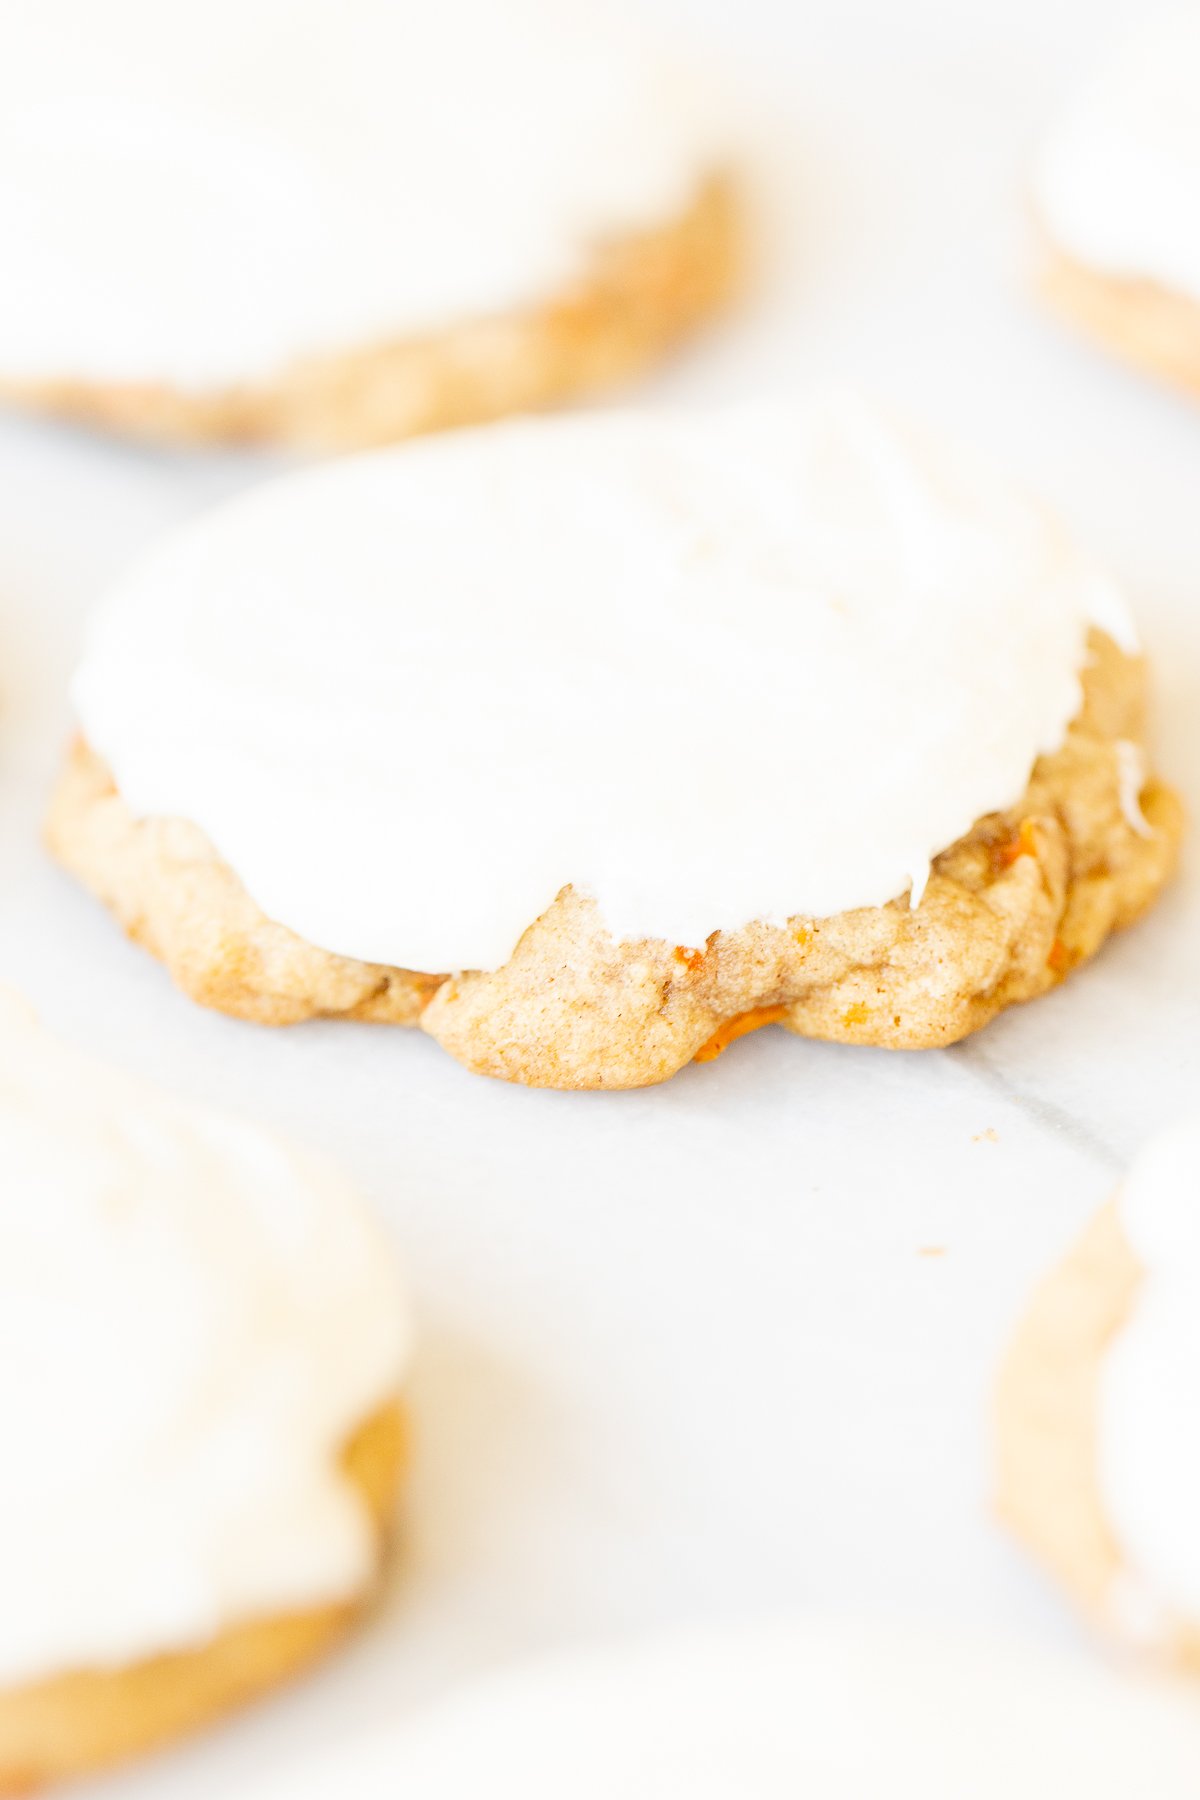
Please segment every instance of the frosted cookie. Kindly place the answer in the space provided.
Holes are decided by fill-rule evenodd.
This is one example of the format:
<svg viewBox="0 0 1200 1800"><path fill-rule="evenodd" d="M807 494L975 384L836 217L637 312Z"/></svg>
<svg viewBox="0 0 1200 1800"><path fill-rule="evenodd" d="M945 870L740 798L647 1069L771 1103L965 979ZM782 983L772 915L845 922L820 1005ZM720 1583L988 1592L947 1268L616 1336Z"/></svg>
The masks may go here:
<svg viewBox="0 0 1200 1800"><path fill-rule="evenodd" d="M0 1L5 53L0 68L0 392L17 401L142 436L168 440L282 440L326 447L360 445L537 407L626 378L656 358L726 299L739 257L727 127L703 79L647 40L645 28L590 0L215 0L203 6L164 6L157 0Z"/></svg>
<svg viewBox="0 0 1200 1800"><path fill-rule="evenodd" d="M103 1766L177 1737L291 1677L343 1637L376 1581L403 1455L398 1393L406 1360L407 1322L386 1242L337 1175L249 1126L175 1102L56 1043L12 1000L0 996L0 1432L5 1446L0 1525L0 1794Z"/></svg>
<svg viewBox="0 0 1200 1800"><path fill-rule="evenodd" d="M1200 85L1200 12L1179 10L1127 45L1075 98L1044 145L1034 171L1034 200L1047 251L1044 284L1048 298L1073 321L1114 350L1200 395L1200 119L1194 98Z"/></svg>
<svg viewBox="0 0 1200 1800"><path fill-rule="evenodd" d="M1178 805L1142 760L1144 669L1123 601L1034 504L854 400L673 416L631 414L500 425L306 472L236 501L152 551L102 607L73 690L81 732L47 822L51 847L198 1001L274 1024L326 1013L420 1025L473 1070L542 1086L627 1087L652 1083L770 1020L810 1036L902 1047L946 1044L1052 985L1151 902L1170 870L1180 829Z"/></svg>
<svg viewBox="0 0 1200 1800"><path fill-rule="evenodd" d="M1114 1800L1145 1792L1160 1800L1193 1800L1200 1725L1188 1696L1019 1643L812 1617L792 1624L736 1628L570 1655L491 1676L429 1710L278 1773L244 1790L245 1800L393 1800L397 1794L449 1800L485 1793L499 1800L752 1800L858 1800L885 1795L896 1800L1060 1800L1067 1794Z"/></svg>
<svg viewBox="0 0 1200 1800"><path fill-rule="evenodd" d="M1200 1672L1200 1470L1195 1424L1200 1382L1200 1121L1161 1134L1136 1160L1114 1203L1105 1208L1034 1298L1002 1373L999 1412L999 1494L1004 1515L1093 1619L1109 1632Z"/></svg>

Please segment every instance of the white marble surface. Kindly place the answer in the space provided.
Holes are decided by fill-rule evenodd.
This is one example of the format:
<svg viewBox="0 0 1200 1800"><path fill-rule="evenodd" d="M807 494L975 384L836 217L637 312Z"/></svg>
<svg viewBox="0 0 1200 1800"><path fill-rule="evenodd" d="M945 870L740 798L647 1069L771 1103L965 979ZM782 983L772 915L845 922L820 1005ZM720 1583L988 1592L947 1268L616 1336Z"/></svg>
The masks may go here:
<svg viewBox="0 0 1200 1800"><path fill-rule="evenodd" d="M1063 1800L1063 1795L1112 1800L1148 1793L1156 1800L1195 1800L1200 1790L1200 1714L1192 1689L1141 1679L1085 1658L990 1638L808 1615L780 1624L702 1629L509 1666L384 1729L300 1762L287 1759L254 1800L381 1800L384 1794L420 1795L420 1800L562 1800L860 1800Z"/></svg>
<svg viewBox="0 0 1200 1800"><path fill-rule="evenodd" d="M99 586L149 534L263 470L252 458L160 456L9 418L0 424L0 978L23 987L58 1031L187 1093L249 1111L339 1154L384 1212L406 1257L425 1330L415 1392L418 1435L406 1550L381 1611L346 1655L306 1685L198 1746L112 1784L113 1793L176 1800L230 1788L283 1752L300 1753L519 1653L653 1626L819 1605L983 1626L1086 1649L1062 1603L995 1529L988 1510L988 1393L996 1357L1031 1281L1081 1226L1142 1136L1193 1100L1200 1070L1200 897L1195 856L1158 912L1055 994L945 1053L893 1055L822 1046L765 1031L656 1091L618 1096L534 1094L469 1077L421 1035L329 1023L272 1034L199 1012L42 855L38 819L69 722L64 690L87 609ZM1102 34L1140 10L1124 0L908 0L652 0L713 32L751 97L773 236L758 292L743 314L654 385L669 404L842 373L984 446L1052 498L1129 581L1158 669L1161 765L1198 804L1200 779L1200 414L1104 360L1041 316L1027 294L1021 171L1037 126Z"/></svg>

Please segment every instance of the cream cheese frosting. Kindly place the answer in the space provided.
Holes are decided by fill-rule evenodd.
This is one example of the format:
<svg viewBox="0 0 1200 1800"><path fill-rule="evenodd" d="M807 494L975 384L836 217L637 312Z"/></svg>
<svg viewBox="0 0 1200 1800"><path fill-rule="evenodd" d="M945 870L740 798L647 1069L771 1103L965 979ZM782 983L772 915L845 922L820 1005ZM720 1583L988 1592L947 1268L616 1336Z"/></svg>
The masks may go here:
<svg viewBox="0 0 1200 1800"><path fill-rule="evenodd" d="M675 222L726 152L726 131L703 78L678 64L614 7L574 0L218 0L167 6L160 0L0 0L0 243L0 373L8 379L154 383L198 391L271 376L291 360L429 331L552 298L581 275L600 241Z"/></svg>
<svg viewBox="0 0 1200 1800"><path fill-rule="evenodd" d="M1036 756L1057 747L1078 707L1088 628L1096 622L1129 648L1134 635L1121 599L1042 509L850 395L834 399L675 415L623 414L503 424L291 476L238 500L151 550L100 609L73 692L81 725L135 814L185 817L205 832L266 914L327 951L428 973L498 967L566 883L593 896L614 935L701 946L712 931L878 904L923 886L932 856L1024 791Z"/></svg>
<svg viewBox="0 0 1200 1800"><path fill-rule="evenodd" d="M1200 111L1195 103L1200 84L1200 12L1193 7L1161 17L1144 35L1131 41L1083 87L1048 138L1035 167L1035 197L1040 218L1054 243L1078 262L1114 277L1145 278L1200 301Z"/></svg>
<svg viewBox="0 0 1200 1800"><path fill-rule="evenodd" d="M1200 1119L1193 1119L1161 1134L1142 1151L1125 1180L1118 1203L1122 1230L1143 1272L1129 1316L1108 1349L1102 1368L1098 1417L1099 1476L1105 1510L1129 1573L1116 1602L1158 1635L1172 1618L1200 1622L1200 1291Z"/></svg>
<svg viewBox="0 0 1200 1800"><path fill-rule="evenodd" d="M0 1684L10 1687L81 1669L126 1666L164 1651L203 1647L227 1625L356 1596L372 1576L378 1552L364 1505L338 1466L347 1439L396 1393L407 1352L407 1319L387 1244L337 1174L249 1126L174 1101L55 1042L15 1000L0 995L0 1156L5 1202L0 1219L0 1426L5 1446L0 1490Z"/></svg>
<svg viewBox="0 0 1200 1800"><path fill-rule="evenodd" d="M741 1626L561 1657L486 1678L433 1709L278 1773L247 1792L247 1800L384 1800L400 1793L441 1800L482 1793L497 1800L800 1800L857 1800L884 1795L894 1800L1060 1800L1067 1794L1117 1800L1142 1792L1161 1800L1192 1800L1200 1742L1200 1725L1190 1696L1045 1651L1027 1643L817 1616L789 1624Z"/></svg>

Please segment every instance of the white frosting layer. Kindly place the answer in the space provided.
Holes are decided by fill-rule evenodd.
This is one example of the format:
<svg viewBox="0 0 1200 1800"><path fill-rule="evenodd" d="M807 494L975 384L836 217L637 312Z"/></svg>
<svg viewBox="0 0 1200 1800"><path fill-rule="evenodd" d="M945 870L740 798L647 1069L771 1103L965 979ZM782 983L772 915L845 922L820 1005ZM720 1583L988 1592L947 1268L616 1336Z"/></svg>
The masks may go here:
<svg viewBox="0 0 1200 1800"><path fill-rule="evenodd" d="M1200 12L1194 7L1159 21L1146 35L1126 46L1075 98L1046 142L1035 168L1035 195L1040 217L1053 241L1076 260L1108 275L1149 279L1200 300L1200 111L1195 100L1200 87Z"/></svg>
<svg viewBox="0 0 1200 1800"><path fill-rule="evenodd" d="M273 483L185 530L145 558L100 612L74 691L81 723L135 814L187 817L205 830L265 911L317 945L366 960L429 971L497 967L565 883L594 894L613 933L699 946L716 929L885 902L925 882L929 861L987 813L1020 797L1038 753L1057 747L1078 704L1089 623L1133 641L1123 603L1039 508L850 399L804 408L770 406L692 416L612 415L507 424L356 459Z"/></svg>
<svg viewBox="0 0 1200 1800"><path fill-rule="evenodd" d="M1122 1229L1144 1271L1130 1316L1108 1350L1101 1376L1098 1440L1100 1482L1106 1513L1133 1578L1125 1597L1144 1618L1200 1620L1200 1272L1200 1118L1163 1133L1143 1150L1126 1178L1119 1201Z"/></svg>
<svg viewBox="0 0 1200 1800"><path fill-rule="evenodd" d="M5 1451L0 1503L0 1685L7 1687L82 1668L126 1665L166 1650L200 1647L231 1623L349 1597L371 1578L377 1551L365 1508L337 1466L347 1439L397 1389L407 1349L407 1325L387 1244L337 1175L247 1125L187 1107L57 1044L6 995L0 998L0 1431Z"/></svg>
<svg viewBox="0 0 1200 1800"><path fill-rule="evenodd" d="M723 133L701 88L599 0L110 0L0 0L0 244L0 373L8 377L151 381L199 389L270 375L293 358L430 330L551 297L580 275L600 239L674 221L723 152Z"/></svg>
<svg viewBox="0 0 1200 1800"><path fill-rule="evenodd" d="M885 1800L1127 1800L1140 1793L1158 1800L1194 1800L1200 1733L1193 1697L1017 1643L815 1618L776 1628L743 1628L570 1657L490 1678L422 1716L280 1772L246 1793L246 1800L387 1800L410 1794L424 1800L564 1800Z"/></svg>

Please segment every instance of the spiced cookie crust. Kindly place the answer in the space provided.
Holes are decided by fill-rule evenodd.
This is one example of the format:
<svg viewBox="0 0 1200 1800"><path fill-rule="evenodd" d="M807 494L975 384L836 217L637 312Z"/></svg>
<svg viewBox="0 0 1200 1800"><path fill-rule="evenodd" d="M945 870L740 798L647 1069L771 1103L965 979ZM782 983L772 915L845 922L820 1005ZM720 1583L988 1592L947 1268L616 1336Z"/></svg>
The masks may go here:
<svg viewBox="0 0 1200 1800"><path fill-rule="evenodd" d="M1059 751L1039 759L1022 800L1006 812L989 815L936 860L919 906L902 896L884 906L715 934L700 949L653 940L617 942L606 930L593 902L567 887L526 932L508 963L493 973L428 974L362 963L320 950L264 916L197 827L176 819L134 820L100 760L80 741L72 750L51 806L46 835L53 854L111 908L129 934L160 958L190 997L238 1017L276 1025L327 1014L422 1026L469 1069L529 1085L568 1088L630 1088L658 1082L758 1023L777 1022L803 1036L897 1048L944 1046L979 1028L1006 1006L1042 994L1151 904L1172 871L1184 822L1177 797L1156 779L1142 786L1139 815L1129 804L1127 756L1143 730L1145 665L1093 631L1083 707Z"/></svg>
<svg viewBox="0 0 1200 1800"><path fill-rule="evenodd" d="M281 443L326 450L361 448L546 407L629 379L664 354L731 298L742 261L742 211L732 178L716 174L702 183L688 211L675 222L598 246L592 267L570 289L517 312L455 324L441 331L294 362L271 381L191 393L161 385L111 385L80 380L25 383L0 380L0 395L21 405L135 437L177 443Z"/></svg>
<svg viewBox="0 0 1200 1800"><path fill-rule="evenodd" d="M53 1781L79 1776L153 1749L209 1723L292 1678L331 1649L355 1623L366 1595L348 1602L250 1622L225 1630L209 1645L113 1670L80 1670L0 1694L0 1795L20 1795ZM394 1403L375 1414L352 1439L344 1452L343 1469L366 1504L382 1545L390 1533L393 1509L404 1462L406 1427L401 1407Z"/></svg>

